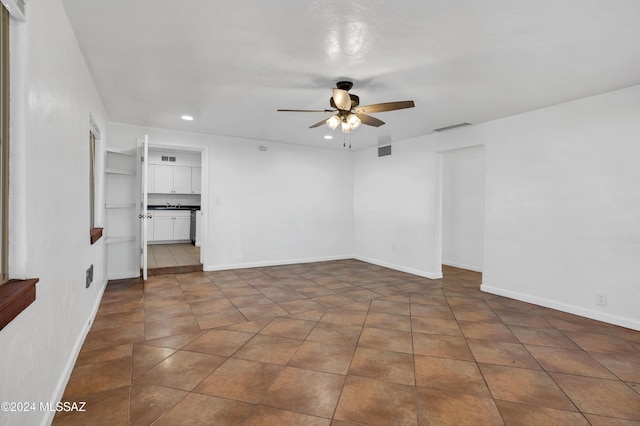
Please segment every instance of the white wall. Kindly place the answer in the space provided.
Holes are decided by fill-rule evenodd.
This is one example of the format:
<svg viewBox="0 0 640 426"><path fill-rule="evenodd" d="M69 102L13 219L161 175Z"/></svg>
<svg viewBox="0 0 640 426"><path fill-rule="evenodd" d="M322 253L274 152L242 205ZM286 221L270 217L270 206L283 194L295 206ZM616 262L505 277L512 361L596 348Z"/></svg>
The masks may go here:
<svg viewBox="0 0 640 426"><path fill-rule="evenodd" d="M475 271L482 272L483 255L484 207L484 147L471 147L442 153L442 264L449 265Z"/></svg>
<svg viewBox="0 0 640 426"><path fill-rule="evenodd" d="M419 141L407 141L403 143L393 144L391 156L377 157L377 147L357 152L354 168L354 250L358 259L431 278L441 278L440 233L439 224L440 216L439 159L437 154L426 150L424 144ZM438 241L438 250L434 249L434 241Z"/></svg>
<svg viewBox="0 0 640 426"><path fill-rule="evenodd" d="M376 158L373 150L358 153L354 175L356 227L354 233L356 254L402 268L416 268L426 275L437 273L440 242L433 212L440 201L436 188L440 185L438 173L434 172L434 153L474 145L484 145L486 170L483 284L484 290L640 330L640 311L636 302L640 299L640 184L640 119L640 86L621 90L478 125L395 143L392 157ZM410 251L400 256L390 250L392 242L410 244ZM607 294L608 306L596 306L596 293Z"/></svg>
<svg viewBox="0 0 640 426"><path fill-rule="evenodd" d="M60 1L56 0L30 0L28 4L27 23L11 22L12 53L11 120L9 273L12 278L38 278L36 300L0 332L0 401L56 402L61 396L105 284L105 253L104 238L91 246L89 242L89 115L93 113L106 141L106 116ZM0 425L48 423L53 413L36 411L21 413L0 413ZM85 271L93 263L95 268L93 285L85 290ZM98 226L104 218L103 209L98 209Z"/></svg>
<svg viewBox="0 0 640 426"><path fill-rule="evenodd" d="M319 149L276 143L141 127L117 123L109 123L111 142L121 147L133 147L136 139L148 134L150 144L192 148L206 147L202 170L204 181L202 199L203 225L208 231L203 237L203 263L205 270L212 270L346 258L352 256L353 184L351 152ZM260 151L260 145L267 146L267 151Z"/></svg>

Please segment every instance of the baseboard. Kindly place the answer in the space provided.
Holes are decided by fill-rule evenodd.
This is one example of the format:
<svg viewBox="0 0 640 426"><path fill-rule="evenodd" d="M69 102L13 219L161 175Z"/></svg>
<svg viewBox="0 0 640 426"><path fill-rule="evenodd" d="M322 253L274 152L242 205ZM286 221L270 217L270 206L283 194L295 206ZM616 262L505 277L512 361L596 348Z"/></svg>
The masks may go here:
<svg viewBox="0 0 640 426"><path fill-rule="evenodd" d="M473 271L482 273L482 266L475 266L456 262L443 260L442 263L444 265Z"/></svg>
<svg viewBox="0 0 640 426"><path fill-rule="evenodd" d="M332 256L308 258L294 259L252 262L232 264L216 265L207 265L203 266L203 271L215 271L250 268L276 266L309 263L329 261L340 260L353 259L353 255L343 255L339 256Z"/></svg>
<svg viewBox="0 0 640 426"><path fill-rule="evenodd" d="M115 280L132 278L136 278L140 276L140 270L132 270L134 271L127 272L123 272L108 274L108 280Z"/></svg>
<svg viewBox="0 0 640 426"><path fill-rule="evenodd" d="M360 260L365 262L408 273L422 277L432 279L439 279L443 277L442 272L432 272L424 271L412 268L394 264L382 261L361 256L353 256L354 259Z"/></svg>
<svg viewBox="0 0 640 426"><path fill-rule="evenodd" d="M640 321L633 319L605 313L585 308L527 294L507 290L489 285L483 283L480 288L482 291L541 306L576 315L639 331L640 331Z"/></svg>
<svg viewBox="0 0 640 426"><path fill-rule="evenodd" d="M102 297L107 285L108 280L105 280L99 287L99 295L96 299L90 316L90 320L85 326L83 332L79 335L73 348L72 353L60 376L53 395L50 401L57 403L61 400L77 359L86 337L91 328L98 310ZM48 411L41 424L44 426L52 424L55 411Z"/></svg>

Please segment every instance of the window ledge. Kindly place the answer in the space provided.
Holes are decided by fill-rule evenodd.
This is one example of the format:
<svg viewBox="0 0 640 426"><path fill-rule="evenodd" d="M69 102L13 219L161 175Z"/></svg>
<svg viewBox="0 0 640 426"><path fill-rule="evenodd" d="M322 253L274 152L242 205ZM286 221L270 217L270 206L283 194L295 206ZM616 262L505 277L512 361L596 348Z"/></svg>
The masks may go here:
<svg viewBox="0 0 640 426"><path fill-rule="evenodd" d="M90 240L91 244L93 244L99 240L102 237L103 233L103 228L93 228L91 229L90 230Z"/></svg>
<svg viewBox="0 0 640 426"><path fill-rule="evenodd" d="M20 280L10 280L0 286L0 331L19 314L31 304L35 300L36 292L36 283L40 280L37 278L32 279Z"/></svg>

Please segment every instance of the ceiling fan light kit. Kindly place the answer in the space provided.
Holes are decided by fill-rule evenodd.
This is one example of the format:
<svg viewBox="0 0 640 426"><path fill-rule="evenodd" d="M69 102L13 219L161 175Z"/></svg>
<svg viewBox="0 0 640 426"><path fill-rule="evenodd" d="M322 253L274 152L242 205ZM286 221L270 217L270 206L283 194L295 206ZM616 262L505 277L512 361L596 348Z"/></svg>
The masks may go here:
<svg viewBox="0 0 640 426"><path fill-rule="evenodd" d="M415 107L414 100L373 104L359 107L359 96L347 92L352 88L353 83L349 81L341 81L336 84L336 88L332 88L332 96L329 103L335 110L304 110L278 109L278 111L287 112L311 112L336 113L328 119L323 120L310 126L311 129L326 124L331 130L335 130L340 124L343 133L347 134L358 128L362 124L376 127L380 127L386 123L365 113L373 113L397 110Z"/></svg>

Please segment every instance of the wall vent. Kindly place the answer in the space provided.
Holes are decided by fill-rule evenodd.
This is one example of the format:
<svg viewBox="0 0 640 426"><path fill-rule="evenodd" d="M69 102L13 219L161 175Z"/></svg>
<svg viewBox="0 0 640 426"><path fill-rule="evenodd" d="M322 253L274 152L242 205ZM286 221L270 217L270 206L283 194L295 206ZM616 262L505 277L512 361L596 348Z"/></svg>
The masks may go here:
<svg viewBox="0 0 640 426"><path fill-rule="evenodd" d="M463 122L465 123L461 123L444 127L438 128L439 129L434 129L435 132L440 132L449 130L457 128L471 125L471 123Z"/></svg>
<svg viewBox="0 0 640 426"><path fill-rule="evenodd" d="M26 7L25 0L1 0L2 3L6 8L14 19L24 22L26 15Z"/></svg>
<svg viewBox="0 0 640 426"><path fill-rule="evenodd" d="M161 161L166 162L176 162L176 157L174 156L161 156Z"/></svg>
<svg viewBox="0 0 640 426"><path fill-rule="evenodd" d="M378 157L387 156L391 155L391 145L386 145L388 146L378 147Z"/></svg>

